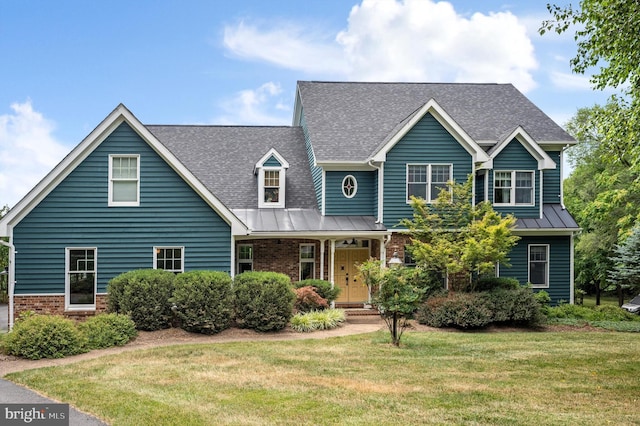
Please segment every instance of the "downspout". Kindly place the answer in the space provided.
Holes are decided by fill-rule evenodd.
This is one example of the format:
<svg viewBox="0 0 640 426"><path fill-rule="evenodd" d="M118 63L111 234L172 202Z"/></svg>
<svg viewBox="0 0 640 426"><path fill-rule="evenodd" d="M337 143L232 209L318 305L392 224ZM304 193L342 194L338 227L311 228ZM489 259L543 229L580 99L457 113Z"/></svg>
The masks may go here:
<svg viewBox="0 0 640 426"><path fill-rule="evenodd" d="M7 279L8 281L8 293L9 303L8 307L9 313L8 326L10 332L13 328L14 320L14 298L15 282L14 278L15 274L14 264L15 258L15 246L11 243L0 239L0 245L3 245L9 248L9 266ZM11 242L11 236L10 239Z"/></svg>

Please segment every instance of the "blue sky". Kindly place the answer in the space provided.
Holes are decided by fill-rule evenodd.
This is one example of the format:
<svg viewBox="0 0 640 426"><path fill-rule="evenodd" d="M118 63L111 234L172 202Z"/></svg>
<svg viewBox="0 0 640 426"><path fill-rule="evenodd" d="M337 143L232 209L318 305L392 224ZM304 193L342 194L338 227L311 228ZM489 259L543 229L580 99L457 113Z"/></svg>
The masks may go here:
<svg viewBox="0 0 640 426"><path fill-rule="evenodd" d="M579 108L605 102L610 93L591 91L587 76L571 75L569 61L576 51L572 34L538 36L537 29L549 15L545 6L548 0L452 0L446 3L429 0L246 0L224 1L194 0L60 0L2 0L0 6L0 205L13 205L122 102L145 124L290 124L296 80L369 81L491 82L512 83L558 123L563 125Z"/></svg>

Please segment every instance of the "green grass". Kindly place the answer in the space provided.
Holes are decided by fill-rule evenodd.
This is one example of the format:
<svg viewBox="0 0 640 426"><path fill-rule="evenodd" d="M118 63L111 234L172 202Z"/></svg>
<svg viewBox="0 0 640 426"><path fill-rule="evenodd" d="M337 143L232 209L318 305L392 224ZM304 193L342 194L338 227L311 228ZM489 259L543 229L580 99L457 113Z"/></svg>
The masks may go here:
<svg viewBox="0 0 640 426"><path fill-rule="evenodd" d="M600 305L606 305L619 306L617 296L606 295L601 296ZM583 306L592 307L596 306L596 299L595 295L584 296Z"/></svg>
<svg viewBox="0 0 640 426"><path fill-rule="evenodd" d="M114 425L334 425L464 424L511 425L549 425L636 424L640 387L640 341L636 334L623 333L549 332L454 333L443 332L406 333L400 348L389 345L388 333L378 333L337 338L279 342L251 342L176 346L128 352L65 366L46 368L10 374L7 378L94 414Z"/></svg>

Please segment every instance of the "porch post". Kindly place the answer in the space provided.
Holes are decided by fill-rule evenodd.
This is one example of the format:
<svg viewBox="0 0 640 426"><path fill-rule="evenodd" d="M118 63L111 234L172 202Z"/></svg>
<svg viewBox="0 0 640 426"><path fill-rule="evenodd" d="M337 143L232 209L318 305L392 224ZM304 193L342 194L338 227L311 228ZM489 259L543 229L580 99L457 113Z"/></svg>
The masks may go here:
<svg viewBox="0 0 640 426"><path fill-rule="evenodd" d="M335 246L335 239L331 239L333 240L330 240L330 249L329 270L329 280L332 284L332 289L335 285L334 272Z"/></svg>
<svg viewBox="0 0 640 426"><path fill-rule="evenodd" d="M324 281L324 269L325 249L325 241L327 240L321 239L320 242L320 279Z"/></svg>

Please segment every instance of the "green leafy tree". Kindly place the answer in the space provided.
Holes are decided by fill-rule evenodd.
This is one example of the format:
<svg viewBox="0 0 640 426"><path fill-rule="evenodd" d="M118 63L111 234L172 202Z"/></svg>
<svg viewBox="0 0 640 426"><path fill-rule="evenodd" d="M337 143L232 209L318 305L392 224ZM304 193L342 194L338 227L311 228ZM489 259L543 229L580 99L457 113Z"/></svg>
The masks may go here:
<svg viewBox="0 0 640 426"><path fill-rule="evenodd" d="M517 220L511 215L503 216L494 210L490 203L484 202L474 205L472 201L472 182L470 177L464 184L448 183L450 191L442 190L434 204L428 204L422 199L412 198L413 217L402 220L401 225L407 228L412 242L409 249L418 266L425 270L449 275L450 288L455 290L470 291L474 290L480 277L495 271L496 264L509 265L508 253L520 238L511 234Z"/></svg>
<svg viewBox="0 0 640 426"><path fill-rule="evenodd" d="M7 246L0 244L0 271L5 271L9 264L9 249ZM8 280L7 276L0 276L0 303L8 303ZM0 208L0 218L2 218L9 210L8 204ZM8 242L8 239L5 237L0 237L3 241Z"/></svg>
<svg viewBox="0 0 640 426"><path fill-rule="evenodd" d="M595 290L597 304L599 304L600 292L608 287L607 273L613 266L611 259L615 245L629 234L630 230L640 217L640 183L632 166L633 160L628 151L620 150L614 154L607 138L608 115L610 111L618 111L619 105L610 102L606 105L580 109L577 113L566 125L567 130L579 143L568 151L568 160L575 167L571 175L564 183L564 201L583 230L577 239L575 260L576 270L576 284L584 290Z"/></svg>
<svg viewBox="0 0 640 426"><path fill-rule="evenodd" d="M614 250L614 255L611 259L614 265L610 273L610 278L612 282L616 284L619 288L626 287L630 288L636 292L640 290L640 225L634 227L627 239L621 244L616 246Z"/></svg>
<svg viewBox="0 0 640 426"><path fill-rule="evenodd" d="M416 279L419 275L415 274L412 269L403 267L383 268L381 261L370 259L358 266L360 274L367 285L376 290L373 296L373 302L378 309L390 332L393 345L399 346L404 331L410 326L410 322L422 301L426 290Z"/></svg>

